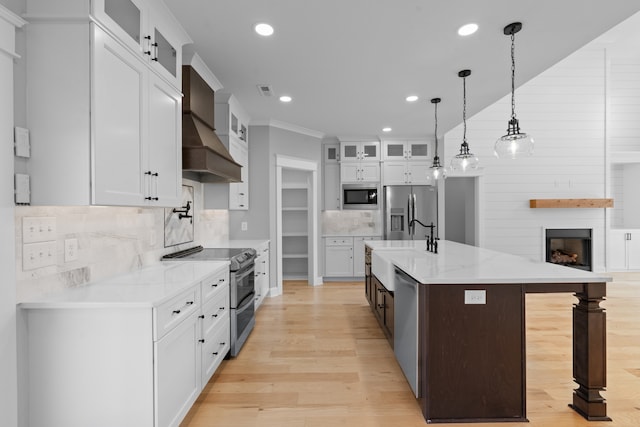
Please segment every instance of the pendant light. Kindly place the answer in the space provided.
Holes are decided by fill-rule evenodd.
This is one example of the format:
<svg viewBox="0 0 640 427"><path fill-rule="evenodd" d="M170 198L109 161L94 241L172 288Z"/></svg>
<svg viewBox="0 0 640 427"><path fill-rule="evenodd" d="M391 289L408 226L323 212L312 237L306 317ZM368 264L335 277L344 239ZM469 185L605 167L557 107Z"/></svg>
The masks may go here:
<svg viewBox="0 0 640 427"><path fill-rule="evenodd" d="M504 34L511 36L511 117L508 123L507 134L499 138L495 143L494 152L498 158L510 158L514 159L520 157L533 155L534 141L532 137L526 133L521 132L518 119L516 118L515 107L515 34L522 29L522 25L519 21L508 25L503 30Z"/></svg>
<svg viewBox="0 0 640 427"><path fill-rule="evenodd" d="M473 170L477 168L479 162L478 158L469 151L469 147L466 138L466 78L471 74L471 70L462 70L457 75L463 79L463 127L464 131L463 136L463 141L460 148L460 153L451 159L451 169L457 171L465 172L469 170Z"/></svg>
<svg viewBox="0 0 640 427"><path fill-rule="evenodd" d="M433 163L430 169L433 177L436 180L440 178L446 178L446 169L440 164L440 160L438 154L438 139L437 132L438 128L437 113L437 107L441 100L440 98L434 98L430 101L434 104L435 110L435 127L434 131L435 141L435 154L433 159Z"/></svg>

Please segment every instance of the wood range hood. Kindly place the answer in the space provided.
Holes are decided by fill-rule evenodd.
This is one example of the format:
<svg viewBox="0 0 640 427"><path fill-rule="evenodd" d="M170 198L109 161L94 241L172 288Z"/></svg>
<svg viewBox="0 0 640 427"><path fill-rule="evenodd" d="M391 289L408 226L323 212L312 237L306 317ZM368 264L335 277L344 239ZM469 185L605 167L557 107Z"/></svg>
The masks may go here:
<svg viewBox="0 0 640 427"><path fill-rule="evenodd" d="M191 66L184 65L182 74L183 78L182 87L184 96L182 107L182 155L183 177L201 182L213 182L218 183L241 182L241 165L236 162L215 132L214 123L214 92L205 81Z"/></svg>

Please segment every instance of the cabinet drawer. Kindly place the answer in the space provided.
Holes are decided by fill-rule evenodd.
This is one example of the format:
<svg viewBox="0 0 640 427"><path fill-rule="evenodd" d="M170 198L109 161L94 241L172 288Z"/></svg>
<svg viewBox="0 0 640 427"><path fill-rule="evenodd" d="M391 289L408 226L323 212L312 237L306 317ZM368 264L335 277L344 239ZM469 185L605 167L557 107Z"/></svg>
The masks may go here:
<svg viewBox="0 0 640 427"><path fill-rule="evenodd" d="M215 330L218 325L229 319L229 296L228 292L221 292L214 298L203 306L202 314L203 318L202 328L203 332L202 334L205 342L209 340L213 331Z"/></svg>
<svg viewBox="0 0 640 427"><path fill-rule="evenodd" d="M205 303L215 296L219 292L225 293L225 289L228 289L229 283L229 272L226 267L224 270L207 278L201 282L201 288L203 303Z"/></svg>
<svg viewBox="0 0 640 427"><path fill-rule="evenodd" d="M353 244L353 239L349 237L337 237L333 238L326 238L325 245L328 246L352 246Z"/></svg>
<svg viewBox="0 0 640 427"><path fill-rule="evenodd" d="M200 303L199 297L200 293L198 287L195 286L157 307L154 307L154 340L158 340L192 313L199 309Z"/></svg>
<svg viewBox="0 0 640 427"><path fill-rule="evenodd" d="M205 342L202 348L202 376L201 380L204 388L221 363L225 356L230 351L230 321L227 319L226 321L218 325L214 332L213 338Z"/></svg>

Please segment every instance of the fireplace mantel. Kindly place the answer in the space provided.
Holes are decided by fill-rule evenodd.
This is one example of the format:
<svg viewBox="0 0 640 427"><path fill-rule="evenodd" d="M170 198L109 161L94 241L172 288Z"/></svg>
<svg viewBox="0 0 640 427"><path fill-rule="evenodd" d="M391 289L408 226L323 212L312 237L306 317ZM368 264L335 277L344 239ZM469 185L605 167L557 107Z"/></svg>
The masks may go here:
<svg viewBox="0 0 640 427"><path fill-rule="evenodd" d="M595 199L530 199L530 208L612 208L614 204L613 199L609 198L597 198Z"/></svg>

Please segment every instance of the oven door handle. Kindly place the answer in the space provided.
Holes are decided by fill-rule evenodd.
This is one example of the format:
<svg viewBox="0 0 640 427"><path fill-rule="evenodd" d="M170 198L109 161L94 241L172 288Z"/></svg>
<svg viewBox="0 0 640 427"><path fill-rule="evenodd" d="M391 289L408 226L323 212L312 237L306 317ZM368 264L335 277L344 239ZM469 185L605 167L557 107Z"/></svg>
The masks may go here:
<svg viewBox="0 0 640 427"><path fill-rule="evenodd" d="M239 315L246 310L251 306L254 304L255 292L251 292L250 294L246 295L244 299L238 303L237 307L235 310L235 315L237 316Z"/></svg>
<svg viewBox="0 0 640 427"><path fill-rule="evenodd" d="M235 282L239 282L244 278L249 275L253 274L254 270L255 263L252 262L252 263L241 269L234 272L235 276Z"/></svg>

